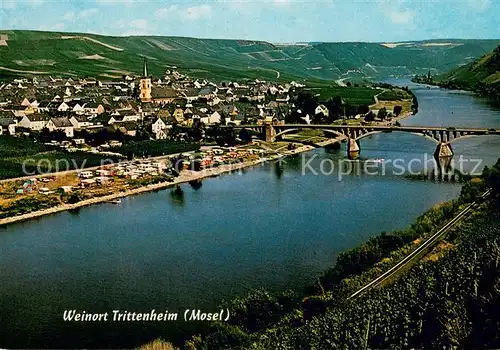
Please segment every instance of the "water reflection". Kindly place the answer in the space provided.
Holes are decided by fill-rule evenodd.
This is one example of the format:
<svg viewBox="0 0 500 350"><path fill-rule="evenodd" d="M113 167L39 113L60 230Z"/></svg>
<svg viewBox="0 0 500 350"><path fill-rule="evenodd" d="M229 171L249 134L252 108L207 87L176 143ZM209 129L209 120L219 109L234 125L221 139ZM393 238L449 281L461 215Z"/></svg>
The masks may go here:
<svg viewBox="0 0 500 350"><path fill-rule="evenodd" d="M78 207L73 209L68 210L68 213L72 215L78 216L80 214L81 208L82 207Z"/></svg>
<svg viewBox="0 0 500 350"><path fill-rule="evenodd" d="M282 178L284 170L282 162L276 162L273 166L275 175L278 180Z"/></svg>
<svg viewBox="0 0 500 350"><path fill-rule="evenodd" d="M200 180L192 180L194 181L190 181L189 184L191 187L192 188L196 191L199 191L197 190L201 189L202 185L202 181Z"/></svg>
<svg viewBox="0 0 500 350"><path fill-rule="evenodd" d="M172 189L170 193L170 197L172 198L172 202L174 205L183 207L185 203L184 200L184 192L180 186L178 185L173 189Z"/></svg>

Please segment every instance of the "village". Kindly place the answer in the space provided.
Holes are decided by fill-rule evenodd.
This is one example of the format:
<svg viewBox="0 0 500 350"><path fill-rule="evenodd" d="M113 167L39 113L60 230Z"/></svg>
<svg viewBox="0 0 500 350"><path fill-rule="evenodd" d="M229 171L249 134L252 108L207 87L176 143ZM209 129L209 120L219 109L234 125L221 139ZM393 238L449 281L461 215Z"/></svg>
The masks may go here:
<svg viewBox="0 0 500 350"><path fill-rule="evenodd" d="M166 71L163 78L154 79L148 75L147 62L144 61L143 75L139 78L126 75L117 80L98 80L94 78L55 78L48 76L36 76L32 78L19 78L0 85L0 135L15 135L19 133L36 133L45 129L49 132L60 131L68 139L84 140L86 135L103 130L118 131L132 138L142 131L147 132L152 139L167 139L171 128L175 125L191 127L198 122L205 125L222 124L252 124L284 120L286 114L290 112L290 93L296 88L304 86L294 82L281 85L257 80L243 84L232 82L217 84L204 80L193 80L174 69Z"/></svg>
<svg viewBox="0 0 500 350"><path fill-rule="evenodd" d="M350 105L346 116L346 101L337 97L320 104L318 97L301 82L277 83L255 80L246 80L242 82L215 82L191 78L181 73L174 67L169 67L162 78L153 78L148 72L147 62L144 58L142 76L123 76L119 79L107 80L92 78L60 78L48 76L35 76L31 78L18 78L0 84L0 141L21 142L13 147L20 156L10 155L8 148L4 150L4 172L0 186L0 220L58 206L71 205L97 199L115 202L120 195L149 186L165 187L203 178L246 166L311 149L312 140L318 144L324 141L323 137L311 131L289 136L281 142L265 143L253 134L239 134L218 128L221 126L258 125L282 125L286 123L332 123L339 117L342 106L344 116L338 121L344 123L364 123L374 120L373 116L381 112L373 107L391 108L386 120L410 109L408 99L403 107L398 105L399 101L381 101L374 95L388 90L378 87L360 88L367 93L364 101L375 101L371 109L367 104ZM82 166L64 169L42 169L33 165L30 172L26 172L26 159L28 155L57 164L59 160L83 159ZM90 166L83 166L92 155L96 157ZM360 91L354 88L348 92L355 96ZM32 153L19 151L24 148L33 148Z"/></svg>
<svg viewBox="0 0 500 350"><path fill-rule="evenodd" d="M379 88L367 96L376 103L372 107L350 104L346 115L345 100L329 104L311 101L302 101L304 105L313 103L309 111L302 111L297 95L306 90L306 85L293 81L289 83L278 83L262 81L257 79L240 82L212 82L205 79L194 79L181 73L174 67L170 67L161 78L154 78L148 73L147 62L145 58L141 77L125 75L119 79L107 80L92 78L66 78L47 76L35 76L31 78L16 78L9 82L0 83L0 135L35 135L41 133L54 140L66 139L78 147L93 139L92 135L104 133L124 135L122 137L162 140L175 138L182 140L187 138L186 133L174 132L174 126L188 128L215 125L262 125L266 123L282 124L291 120L294 113L299 116L296 120L305 124L315 120L330 122L335 119L333 108L343 108L343 118L357 120L379 114L382 106L385 118L389 120L400 113L404 106L380 104L375 95L385 91Z"/></svg>

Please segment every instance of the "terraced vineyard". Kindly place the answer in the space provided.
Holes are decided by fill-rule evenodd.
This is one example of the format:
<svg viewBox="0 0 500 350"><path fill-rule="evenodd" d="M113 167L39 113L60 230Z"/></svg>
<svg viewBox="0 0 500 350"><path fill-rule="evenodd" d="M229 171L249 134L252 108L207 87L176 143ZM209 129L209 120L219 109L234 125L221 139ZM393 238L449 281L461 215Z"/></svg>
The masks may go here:
<svg viewBox="0 0 500 350"><path fill-rule="evenodd" d="M500 206L498 195L500 172L500 160L493 168L484 170L483 180L477 179L464 185L461 198L423 216L408 229L400 233L382 234L350 252L340 255L335 268L321 279L317 286L312 286L308 296L287 292L275 295L259 290L228 303L234 314L231 322L217 325L207 336L193 339L187 343L201 349L221 348L244 349L300 349L435 348L499 348L500 342ZM472 213L469 219L455 227L428 253L398 278L355 299L344 298L350 291L359 287L362 277L381 273L383 266L399 259L414 246L418 246L435 225L458 210L460 206L475 198L484 191L486 183L492 186L495 198L484 203ZM421 231L422 239L414 239Z"/></svg>
<svg viewBox="0 0 500 350"><path fill-rule="evenodd" d="M9 36L5 46L0 46L0 74L4 76L44 74L71 76L85 76L119 77L123 74L140 73L144 56L148 57L151 72L160 77L169 66L177 66L190 76L226 80L245 78L274 80L278 79L287 81L301 79L313 80L346 78L351 79L383 78L392 75L409 75L427 73L429 69L435 72L443 72L459 65L467 63L491 50L499 44L500 40L456 40L446 45L435 45L442 40L392 45L373 43L332 43L279 45L258 41L225 40L151 36L113 37L88 34L27 31L0 31Z"/></svg>

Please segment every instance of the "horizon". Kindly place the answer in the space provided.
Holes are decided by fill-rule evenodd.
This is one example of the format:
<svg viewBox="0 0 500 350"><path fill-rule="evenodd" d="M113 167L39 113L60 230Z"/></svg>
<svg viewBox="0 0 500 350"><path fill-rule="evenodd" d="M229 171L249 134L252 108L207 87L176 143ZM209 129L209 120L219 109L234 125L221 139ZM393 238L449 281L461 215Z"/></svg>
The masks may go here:
<svg viewBox="0 0 500 350"><path fill-rule="evenodd" d="M367 43L393 43L436 40L453 40L448 38L458 37L467 40L473 39L490 40L500 39L500 29L496 21L500 13L500 2L489 0L433 1L387 0L352 2L341 0L318 0L314 1L292 0L257 1L235 0L192 0L187 2L175 1L167 2L132 0L83 0L71 2L58 2L54 0L3 0L0 4L0 23L8 30L28 30L58 32L86 33L96 35L125 37L130 36L161 36L206 39L260 41L277 44L362 42Z"/></svg>
<svg viewBox="0 0 500 350"><path fill-rule="evenodd" d="M176 35L151 34L129 35L111 35L93 32L61 31L34 29L0 29L0 34L9 34L6 32L33 32L57 34L81 34L106 37L126 38L157 37L182 38L187 39L210 40L246 41L251 42L262 42L274 45L290 46L297 45L331 44L352 43L383 44L409 44L417 42L431 42L475 40L482 41L495 41L500 40L500 36L493 38L476 37L472 38L456 38L454 37L432 38L413 40L409 40L391 41L387 40L377 41L320 41L316 40L304 42L300 41L294 42L275 42L258 39L244 39L236 37L228 38L208 37L198 36L200 37Z"/></svg>

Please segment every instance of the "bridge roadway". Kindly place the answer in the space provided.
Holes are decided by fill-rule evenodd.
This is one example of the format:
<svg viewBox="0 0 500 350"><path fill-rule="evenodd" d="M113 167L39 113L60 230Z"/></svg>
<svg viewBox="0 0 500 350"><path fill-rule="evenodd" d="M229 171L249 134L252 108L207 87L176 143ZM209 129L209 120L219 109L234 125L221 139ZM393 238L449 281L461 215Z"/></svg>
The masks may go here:
<svg viewBox="0 0 500 350"><path fill-rule="evenodd" d="M414 126L372 125L332 125L310 124L286 124L282 125L271 125L276 129L311 129L340 130L344 129L361 130L367 129L385 131L392 131L415 132L420 133L427 130L430 131L451 131L471 133L500 135L500 129L475 128L465 127L444 127L422 126ZM248 129L258 129L265 128L265 125L257 125L249 124L251 125L227 126L221 126L221 128Z"/></svg>
<svg viewBox="0 0 500 350"><path fill-rule="evenodd" d="M445 142L448 143L460 138L472 136L489 135L500 135L500 129L475 128L465 127L446 127L424 126L405 126L383 125L328 125L306 124L293 124L275 125L267 124L265 125L251 125L229 126L222 126L222 128L228 128L253 130L265 135L266 141L273 141L282 135L304 129L315 129L324 131L326 133L330 132L337 137L342 137L355 140L359 140L370 135L383 132L404 132L418 134L431 139L437 143Z"/></svg>

